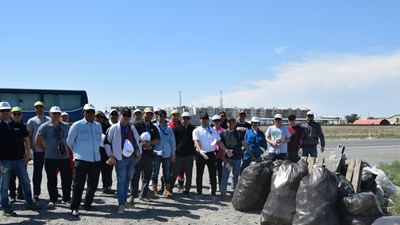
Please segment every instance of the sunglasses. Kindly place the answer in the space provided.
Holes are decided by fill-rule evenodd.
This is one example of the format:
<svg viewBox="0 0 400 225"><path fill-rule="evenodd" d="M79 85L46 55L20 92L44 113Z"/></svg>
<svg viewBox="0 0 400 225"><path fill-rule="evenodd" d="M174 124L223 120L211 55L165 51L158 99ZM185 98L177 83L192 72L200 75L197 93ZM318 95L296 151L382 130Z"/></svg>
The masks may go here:
<svg viewBox="0 0 400 225"><path fill-rule="evenodd" d="M220 122L222 120L213 120L213 122Z"/></svg>
<svg viewBox="0 0 400 225"><path fill-rule="evenodd" d="M159 117L164 118L166 118L166 115L159 115Z"/></svg>
<svg viewBox="0 0 400 225"><path fill-rule="evenodd" d="M189 120L191 118L189 117L183 117L184 120Z"/></svg>
<svg viewBox="0 0 400 225"><path fill-rule="evenodd" d="M277 118L274 119L277 121L281 121L283 119Z"/></svg>
<svg viewBox="0 0 400 225"><path fill-rule="evenodd" d="M105 117L101 115L97 115L96 118L103 118Z"/></svg>
<svg viewBox="0 0 400 225"><path fill-rule="evenodd" d="M86 110L86 112L85 110L86 114L95 114L95 111L93 110Z"/></svg>
<svg viewBox="0 0 400 225"><path fill-rule="evenodd" d="M62 114L58 112L53 112L52 115L56 115L60 116Z"/></svg>
<svg viewBox="0 0 400 225"><path fill-rule="evenodd" d="M0 110L0 112L10 112L12 110L8 109L2 109L4 110Z"/></svg>
<svg viewBox="0 0 400 225"><path fill-rule="evenodd" d="M21 113L13 113L14 116L21 116L23 114Z"/></svg>
<svg viewBox="0 0 400 225"><path fill-rule="evenodd" d="M123 114L123 117L128 117L128 118L132 116L129 114Z"/></svg>
<svg viewBox="0 0 400 225"><path fill-rule="evenodd" d="M315 117L312 115L307 115L307 117Z"/></svg>

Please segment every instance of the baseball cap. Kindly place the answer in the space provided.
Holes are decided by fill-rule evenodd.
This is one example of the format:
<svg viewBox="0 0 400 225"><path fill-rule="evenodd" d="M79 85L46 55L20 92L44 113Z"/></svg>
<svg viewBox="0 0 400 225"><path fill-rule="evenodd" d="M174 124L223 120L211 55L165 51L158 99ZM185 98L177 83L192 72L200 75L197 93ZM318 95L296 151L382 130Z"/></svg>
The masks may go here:
<svg viewBox="0 0 400 225"><path fill-rule="evenodd" d="M228 122L232 121L236 121L236 119L235 118L231 116L231 118L230 116L227 120Z"/></svg>
<svg viewBox="0 0 400 225"><path fill-rule="evenodd" d="M52 113L61 113L62 112L60 108L60 107L57 106L53 106L51 107L49 112Z"/></svg>
<svg viewBox="0 0 400 225"><path fill-rule="evenodd" d="M221 120L221 117L219 115L215 115L212 117L212 121L217 120Z"/></svg>
<svg viewBox="0 0 400 225"><path fill-rule="evenodd" d="M209 119L209 115L207 113L203 113L200 115L200 119Z"/></svg>
<svg viewBox="0 0 400 225"><path fill-rule="evenodd" d="M95 112L95 116L101 115L104 116L104 113L101 111L99 110Z"/></svg>
<svg viewBox="0 0 400 225"><path fill-rule="evenodd" d="M132 112L134 113L132 114L141 113L143 112L139 109L136 109Z"/></svg>
<svg viewBox="0 0 400 225"><path fill-rule="evenodd" d="M158 115L167 115L166 111L161 109L158 113Z"/></svg>
<svg viewBox="0 0 400 225"><path fill-rule="evenodd" d="M182 117L190 117L190 113L188 112L183 112L182 115Z"/></svg>
<svg viewBox="0 0 400 225"><path fill-rule="evenodd" d="M126 107L125 107L121 110L121 114L124 115L128 115L129 117L132 116L132 113L130 109Z"/></svg>
<svg viewBox="0 0 400 225"><path fill-rule="evenodd" d="M175 109L171 111L170 115L173 115L178 114L179 115L180 114L178 110Z"/></svg>
<svg viewBox="0 0 400 225"><path fill-rule="evenodd" d="M277 119L282 119L282 115L280 114L275 114L274 118L276 119L279 118Z"/></svg>
<svg viewBox="0 0 400 225"><path fill-rule="evenodd" d="M23 111L21 107L17 106L16 106L12 108L11 111L12 113L17 112L22 113Z"/></svg>
<svg viewBox="0 0 400 225"><path fill-rule="evenodd" d="M306 115L308 115L306 116L310 115L314 116L314 112L310 111L308 111Z"/></svg>
<svg viewBox="0 0 400 225"><path fill-rule="evenodd" d="M62 112L61 115L62 116L66 116L64 115L68 116L70 115L66 112Z"/></svg>
<svg viewBox="0 0 400 225"><path fill-rule="evenodd" d="M260 123L260 121L258 117L252 117L251 119L251 123Z"/></svg>
<svg viewBox="0 0 400 225"><path fill-rule="evenodd" d="M144 113L154 113L151 107L147 107L144 109ZM159 112L162 110L157 111ZM164 110L164 112L165 112L165 111Z"/></svg>
<svg viewBox="0 0 400 225"><path fill-rule="evenodd" d="M162 108L156 107L154 107L154 113L157 114L161 109Z"/></svg>
<svg viewBox="0 0 400 225"><path fill-rule="evenodd" d="M40 106L44 107L44 103L40 101L37 101L34 103L34 107L39 106Z"/></svg>
<svg viewBox="0 0 400 225"><path fill-rule="evenodd" d="M95 106L93 104L89 103L88 103L84 105L83 110L95 110Z"/></svg>

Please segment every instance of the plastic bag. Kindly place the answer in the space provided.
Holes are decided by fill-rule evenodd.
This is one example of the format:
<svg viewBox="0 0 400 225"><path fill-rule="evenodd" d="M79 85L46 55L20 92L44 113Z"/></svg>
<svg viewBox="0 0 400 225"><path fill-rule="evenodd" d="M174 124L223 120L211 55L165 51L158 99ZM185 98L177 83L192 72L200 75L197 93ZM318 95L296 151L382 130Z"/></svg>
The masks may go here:
<svg viewBox="0 0 400 225"><path fill-rule="evenodd" d="M381 217L375 220L372 225L400 225L400 216L389 216L385 217Z"/></svg>
<svg viewBox="0 0 400 225"><path fill-rule="evenodd" d="M272 171L273 165L272 161L262 161L264 162L251 164L251 165L244 169L240 177L231 202L235 210L242 211L261 210L270 192Z"/></svg>
<svg viewBox="0 0 400 225"><path fill-rule="evenodd" d="M338 196L340 200L341 198L353 195L355 192L353 186L350 181L347 180L343 175L339 175L338 178L339 181L338 186Z"/></svg>
<svg viewBox="0 0 400 225"><path fill-rule="evenodd" d="M267 200L261 213L261 224L291 225L292 223L296 207L296 196L299 185L302 178L308 175L308 171L307 162L302 159L295 163L288 161L284 161L280 167L275 170L272 176L271 192Z"/></svg>
<svg viewBox="0 0 400 225"><path fill-rule="evenodd" d="M334 174L327 169L322 167L314 167L310 174L302 179L296 196L296 212L293 221L293 225L340 225L340 219L337 210L338 198L337 200L338 186L338 180L335 174Z"/></svg>
<svg viewBox="0 0 400 225"><path fill-rule="evenodd" d="M393 183L392 183L383 171L382 171L375 166L371 168L371 171L376 174L377 174L377 177L375 179L376 182L381 186L384 191L390 195L393 195L397 193L397 190Z"/></svg>

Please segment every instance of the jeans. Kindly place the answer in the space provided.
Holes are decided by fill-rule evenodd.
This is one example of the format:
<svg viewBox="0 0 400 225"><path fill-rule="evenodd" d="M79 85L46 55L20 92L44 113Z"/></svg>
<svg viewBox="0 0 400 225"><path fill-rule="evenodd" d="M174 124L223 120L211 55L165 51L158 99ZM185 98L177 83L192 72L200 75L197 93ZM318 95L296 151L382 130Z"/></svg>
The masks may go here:
<svg viewBox="0 0 400 225"><path fill-rule="evenodd" d="M16 178L17 178L15 173L13 172L11 172L11 175L9 187L9 197L14 199L18 196L19 197L23 197L23 192L21 184L21 182L19 182L18 187L18 189L16 183Z"/></svg>
<svg viewBox="0 0 400 225"><path fill-rule="evenodd" d="M238 160L234 159L228 159L228 164L230 165L231 169L231 171L225 166L225 163L223 163L222 168L222 178L220 186L220 190L221 194L226 194L227 190L227 185L230 173L232 171L233 177L231 187L231 189L232 193L235 189L237 185L240 173L241 160L239 158Z"/></svg>
<svg viewBox="0 0 400 225"><path fill-rule="evenodd" d="M97 188L99 179L101 163L100 161L96 162L91 162L79 160L75 160L73 180L72 189L73 194L72 195L71 210L79 210L80 205L85 184L87 178L87 187L84 205L87 206L91 206L94 196L95 192Z"/></svg>
<svg viewBox="0 0 400 225"><path fill-rule="evenodd" d="M141 195L142 197L146 197L149 189L149 182L151 178L152 171L153 165L153 155L149 155L144 154L143 153L140 161L136 163L135 170L133 177L131 180L131 187L130 191L132 196L136 196L138 195L139 185L140 176L142 176L142 190Z"/></svg>
<svg viewBox="0 0 400 225"><path fill-rule="evenodd" d="M248 167L252 161L249 157L248 159L243 159L242 164L240 170L240 175L242 173L244 169Z"/></svg>
<svg viewBox="0 0 400 225"><path fill-rule="evenodd" d="M198 153L195 155L197 156L196 163L196 178L197 194L202 194L202 187L203 177L205 165L207 165L209 173L209 177L211 185L211 194L215 196L216 194L216 185L217 181L216 176L216 161L214 152L209 152L205 154L207 155L209 159L205 159Z"/></svg>
<svg viewBox="0 0 400 225"><path fill-rule="evenodd" d="M10 181L11 172L14 172L18 178L22 186L24 194L25 199L25 203L29 204L33 202L32 199L32 194L31 190L29 176L24 162L21 158L21 160L4 160L0 161L0 179L1 189L0 193L1 199L1 205L4 211L12 210L9 203L8 192Z"/></svg>
<svg viewBox="0 0 400 225"><path fill-rule="evenodd" d="M216 159L216 170L218 179L218 183L219 187L221 185L222 175L223 164L222 159Z"/></svg>
<svg viewBox="0 0 400 225"><path fill-rule="evenodd" d="M171 187L173 188L175 184L175 182L182 169L183 169L185 176L186 174L185 190L188 191L190 190L192 181L193 158L193 156L185 157L181 157L177 156L176 158L176 162L173 164L172 173L171 180L170 178L171 183Z"/></svg>
<svg viewBox="0 0 400 225"><path fill-rule="evenodd" d="M164 182L169 184L170 182L170 175L171 159L170 157L166 158L164 158L161 156L155 155L154 158L153 165L153 169L152 178L151 178L153 183L157 183L159 174L160 164L162 164Z"/></svg>
<svg viewBox="0 0 400 225"><path fill-rule="evenodd" d="M68 202L70 199L71 193L72 173L70 164L69 159L45 159L45 169L47 176L47 186L51 202L56 202L58 199L58 191L57 186L58 182L57 175L57 170L61 171L60 172L61 178L61 183L63 196L62 197L63 201Z"/></svg>
<svg viewBox="0 0 400 225"><path fill-rule="evenodd" d="M303 150L303 154L302 156L308 157L309 154L312 157L317 157L317 146L315 145L303 145L302 150Z"/></svg>
<svg viewBox="0 0 400 225"><path fill-rule="evenodd" d="M33 195L35 196L39 196L41 193L41 189L42 175L44 164L44 157L45 153L43 152L34 152L34 157L33 161L34 165L33 170L33 179L32 177L33 185Z"/></svg>
<svg viewBox="0 0 400 225"><path fill-rule="evenodd" d="M101 175L102 179L103 189L107 189L111 187L112 185L112 173L113 167L106 163L109 158L103 147L100 147L101 162Z"/></svg>
<svg viewBox="0 0 400 225"><path fill-rule="evenodd" d="M116 169L117 179L117 192L118 204L120 205L124 205L127 199L127 195L129 187L130 180L131 180L135 170L136 159L134 158L132 159L124 159L120 161L117 161L115 168Z"/></svg>

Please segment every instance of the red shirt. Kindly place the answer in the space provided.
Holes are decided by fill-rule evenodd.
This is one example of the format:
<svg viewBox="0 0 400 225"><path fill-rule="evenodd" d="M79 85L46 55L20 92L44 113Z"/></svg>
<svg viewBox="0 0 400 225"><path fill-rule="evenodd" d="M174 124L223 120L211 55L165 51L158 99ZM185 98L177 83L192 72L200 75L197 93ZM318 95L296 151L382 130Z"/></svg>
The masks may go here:
<svg viewBox="0 0 400 225"><path fill-rule="evenodd" d="M304 129L299 125L292 126L290 125L287 127L289 131L292 136L290 137L290 141L288 144L288 151L293 150L299 151L300 145L304 131Z"/></svg>

